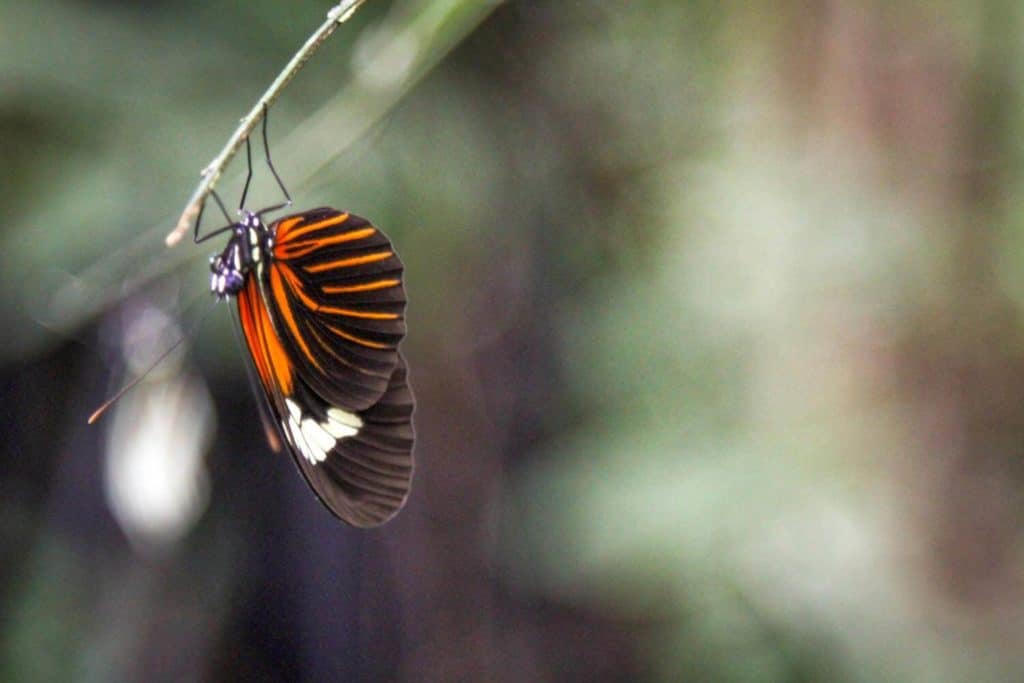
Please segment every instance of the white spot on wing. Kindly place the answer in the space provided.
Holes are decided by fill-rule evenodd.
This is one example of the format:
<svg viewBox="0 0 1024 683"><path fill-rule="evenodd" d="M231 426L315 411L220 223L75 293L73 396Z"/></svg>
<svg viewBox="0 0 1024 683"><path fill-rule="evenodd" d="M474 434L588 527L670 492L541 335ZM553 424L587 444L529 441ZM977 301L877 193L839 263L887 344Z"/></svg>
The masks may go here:
<svg viewBox="0 0 1024 683"><path fill-rule="evenodd" d="M308 422L309 433L307 437L315 440L320 447L326 451L330 451L336 443L336 439L327 432L322 425L312 420L307 420L303 422L304 433L306 433L307 427L306 422Z"/></svg>
<svg viewBox="0 0 1024 683"><path fill-rule="evenodd" d="M327 415L327 419L321 426L332 436L337 439L353 436L358 433L363 423L359 417L336 408L329 408Z"/></svg>
<svg viewBox="0 0 1024 683"><path fill-rule="evenodd" d="M339 439L352 436L358 433L358 429L329 420L322 424L322 427L334 438Z"/></svg>
<svg viewBox="0 0 1024 683"><path fill-rule="evenodd" d="M359 416L335 407L331 407L327 412L328 420L359 429L363 426L363 422Z"/></svg>
<svg viewBox="0 0 1024 683"><path fill-rule="evenodd" d="M289 418L285 421L287 435L292 444L311 464L316 465L324 461L340 439L356 435L364 424L359 416L334 407L328 409L326 421L319 422L309 417L305 417L299 404L291 398L284 398Z"/></svg>
<svg viewBox="0 0 1024 683"><path fill-rule="evenodd" d="M288 430L294 445L310 463L314 465L323 460L326 456L310 445L307 441L298 420L291 416L288 421Z"/></svg>
<svg viewBox="0 0 1024 683"><path fill-rule="evenodd" d="M312 455L312 460L316 463L323 462L326 458L328 452L335 446L335 439L329 434L318 424L314 420L307 418L302 421L302 432L309 450L308 455Z"/></svg>
<svg viewBox="0 0 1024 683"><path fill-rule="evenodd" d="M298 421L293 416L285 423L286 427L286 434L294 447L300 448L301 434Z"/></svg>

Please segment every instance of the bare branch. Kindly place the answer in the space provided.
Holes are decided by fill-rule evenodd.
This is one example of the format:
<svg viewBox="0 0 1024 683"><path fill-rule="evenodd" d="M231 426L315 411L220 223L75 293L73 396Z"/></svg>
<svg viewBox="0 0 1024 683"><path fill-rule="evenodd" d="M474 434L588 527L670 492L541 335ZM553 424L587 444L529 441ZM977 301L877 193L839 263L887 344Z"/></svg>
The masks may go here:
<svg viewBox="0 0 1024 683"><path fill-rule="evenodd" d="M281 92L324 41L363 4L364 0L342 0L328 12L326 21L312 34L242 120L221 151L202 172L200 181L186 205L173 230L166 236L165 241L169 247L177 244L186 233L226 167L261 118L265 106L269 107L277 98Z"/></svg>

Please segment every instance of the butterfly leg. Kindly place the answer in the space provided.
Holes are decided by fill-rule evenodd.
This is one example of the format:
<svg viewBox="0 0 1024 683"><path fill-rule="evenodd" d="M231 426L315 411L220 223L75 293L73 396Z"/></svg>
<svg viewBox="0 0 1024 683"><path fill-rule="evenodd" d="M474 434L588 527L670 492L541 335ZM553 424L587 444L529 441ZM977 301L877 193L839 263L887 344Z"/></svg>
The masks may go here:
<svg viewBox="0 0 1024 683"><path fill-rule="evenodd" d="M219 196L215 191L211 190L210 193L217 203L228 224L209 233L201 237L199 236L201 222L206 202L202 204L196 221L193 240L196 244L204 242L233 228L235 224L230 218L222 201Z"/></svg>
<svg viewBox="0 0 1024 683"><path fill-rule="evenodd" d="M268 110L266 103L264 103L263 108L262 135L266 160L267 164L287 201L279 205L275 208L283 208L290 205L292 201L290 194L281 179L272 162L269 147L267 130Z"/></svg>
<svg viewBox="0 0 1024 683"><path fill-rule="evenodd" d="M239 203L238 210L240 214L244 207L253 173L252 167L251 150L251 145L249 136L247 134L245 140L247 155L247 175Z"/></svg>

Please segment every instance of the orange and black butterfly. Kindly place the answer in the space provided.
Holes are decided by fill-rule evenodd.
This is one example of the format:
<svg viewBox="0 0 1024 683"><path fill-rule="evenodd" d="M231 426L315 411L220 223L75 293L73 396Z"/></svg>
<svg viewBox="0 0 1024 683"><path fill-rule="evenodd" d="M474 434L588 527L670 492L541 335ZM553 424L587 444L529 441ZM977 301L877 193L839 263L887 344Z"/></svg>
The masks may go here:
<svg viewBox="0 0 1024 683"><path fill-rule="evenodd" d="M323 504L341 520L359 527L377 526L397 514L408 496L413 468L413 398L399 345L406 333L403 265L387 237L366 219L325 206L265 222L263 216L291 205L291 200L270 159L264 110L263 135L267 164L288 201L254 212L243 208L252 174L251 149L246 140L249 172L239 205L239 219L200 238L198 218L193 241L198 243L220 234L230 233L225 250L211 259L211 292L222 301L234 297L243 336L263 395L265 411L310 487ZM228 216L220 199L213 194L223 213Z"/></svg>

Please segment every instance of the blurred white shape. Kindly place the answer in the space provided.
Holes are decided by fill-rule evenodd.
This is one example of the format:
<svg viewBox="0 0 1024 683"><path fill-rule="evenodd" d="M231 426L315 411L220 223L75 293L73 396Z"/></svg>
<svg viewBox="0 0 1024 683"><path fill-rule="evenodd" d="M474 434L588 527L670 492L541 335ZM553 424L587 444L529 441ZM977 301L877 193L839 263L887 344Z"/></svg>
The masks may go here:
<svg viewBox="0 0 1024 683"><path fill-rule="evenodd" d="M135 547L142 552L159 551L174 543L187 533L205 510L209 494L209 477L204 462L204 455L210 444L213 431L213 405L204 381L184 372L181 367L183 354L175 353L153 370L150 375L121 399L112 410L104 460L104 482L108 503L121 528ZM133 372L144 371L149 362L141 357L143 348L152 356L174 341L180 332L169 318L157 309L147 308L127 325L124 340L126 361Z"/></svg>

